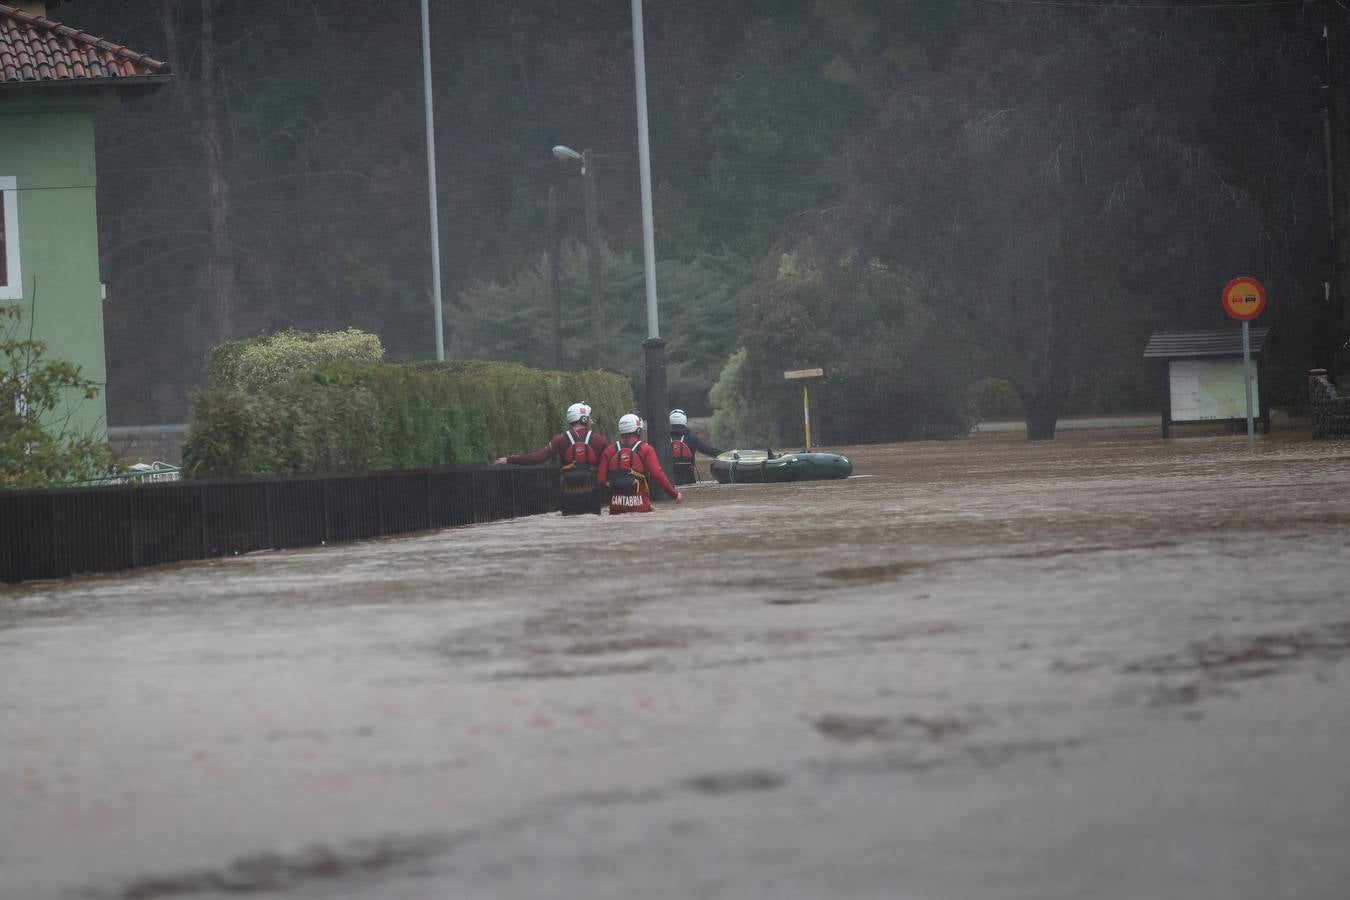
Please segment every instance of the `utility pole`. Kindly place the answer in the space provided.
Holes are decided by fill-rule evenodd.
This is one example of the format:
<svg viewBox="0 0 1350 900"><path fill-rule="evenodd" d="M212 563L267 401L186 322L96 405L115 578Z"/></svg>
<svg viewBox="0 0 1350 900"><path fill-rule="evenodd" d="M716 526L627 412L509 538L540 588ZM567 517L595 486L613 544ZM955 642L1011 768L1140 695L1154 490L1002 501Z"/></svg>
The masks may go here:
<svg viewBox="0 0 1350 900"><path fill-rule="evenodd" d="M589 149L583 149L581 169L583 179L583 190L588 251L588 265L590 289L590 306L594 351L593 368L599 369L603 365L605 356L604 333L605 335L602 301L602 269L600 255L597 191L593 152Z"/></svg>
<svg viewBox="0 0 1350 900"><path fill-rule="evenodd" d="M1340 64L1338 56L1342 44L1341 21L1335 9L1336 0L1323 0L1324 69L1320 87L1322 97L1324 158L1330 258L1324 292L1328 346L1319 356L1324 357L1330 379L1338 385L1350 364L1350 347L1346 346L1350 333L1350 310L1347 306L1342 281L1343 226L1342 219L1346 205L1341 195L1345 183L1338 183L1345 132L1340 105Z"/></svg>
<svg viewBox="0 0 1350 900"><path fill-rule="evenodd" d="M665 358L665 341L660 337L656 280L646 79L644 31L641 0L631 0L631 8L638 134L648 337L643 343L645 355L645 417L647 421L647 439L656 450L661 465L667 474L673 473L673 460L669 426L669 397Z"/></svg>
<svg viewBox="0 0 1350 900"><path fill-rule="evenodd" d="M559 243L557 216L557 194L556 187L550 185L548 192L549 253L550 257L550 289L553 323L553 368L559 371L563 369L562 352Z"/></svg>
<svg viewBox="0 0 1350 900"><path fill-rule="evenodd" d="M438 209L432 89L430 30L428 0L422 0L421 8L424 90L424 109L427 157L432 263L433 301L433 312L435 335L435 349L437 361L444 361L444 355Z"/></svg>

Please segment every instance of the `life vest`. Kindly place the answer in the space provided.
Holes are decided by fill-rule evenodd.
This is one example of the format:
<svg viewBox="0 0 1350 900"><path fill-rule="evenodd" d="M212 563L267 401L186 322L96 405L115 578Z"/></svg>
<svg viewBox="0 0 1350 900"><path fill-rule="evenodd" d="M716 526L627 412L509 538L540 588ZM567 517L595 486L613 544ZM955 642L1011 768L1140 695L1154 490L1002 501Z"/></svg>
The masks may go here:
<svg viewBox="0 0 1350 900"><path fill-rule="evenodd" d="M671 439L673 464L672 481L676 485L694 483L697 479L695 464L695 452L685 441L684 436Z"/></svg>
<svg viewBox="0 0 1350 900"><path fill-rule="evenodd" d="M643 441L639 440L630 446L616 445L616 452L609 469L607 479L607 485L613 494L645 494L649 492L645 467L638 449L643 445Z"/></svg>
<svg viewBox="0 0 1350 900"><path fill-rule="evenodd" d="M593 433L589 429L579 441L572 430L568 429L565 433L569 441L569 447L562 453L562 460L564 468L577 465L588 466L593 469L598 463L598 457L590 442Z"/></svg>
<svg viewBox="0 0 1350 900"><path fill-rule="evenodd" d="M684 436L677 438L672 438L672 455L675 463L687 462L692 465L695 458L694 450L685 441Z"/></svg>

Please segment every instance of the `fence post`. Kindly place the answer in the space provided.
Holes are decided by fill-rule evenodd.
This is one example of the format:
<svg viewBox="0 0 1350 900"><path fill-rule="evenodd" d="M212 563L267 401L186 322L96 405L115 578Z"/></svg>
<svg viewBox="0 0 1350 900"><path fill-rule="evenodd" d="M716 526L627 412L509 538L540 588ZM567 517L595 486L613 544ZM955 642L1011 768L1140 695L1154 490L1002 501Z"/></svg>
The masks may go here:
<svg viewBox="0 0 1350 900"><path fill-rule="evenodd" d="M319 480L321 492L322 514L324 529L324 534L323 543L325 546L332 541L332 527L330 518L329 495L328 485L329 479L324 478Z"/></svg>
<svg viewBox="0 0 1350 900"><path fill-rule="evenodd" d="M207 502L204 488L200 485L194 485L191 489L197 498L199 546L199 554L197 558L201 560L208 559L210 550L208 537L207 520Z"/></svg>

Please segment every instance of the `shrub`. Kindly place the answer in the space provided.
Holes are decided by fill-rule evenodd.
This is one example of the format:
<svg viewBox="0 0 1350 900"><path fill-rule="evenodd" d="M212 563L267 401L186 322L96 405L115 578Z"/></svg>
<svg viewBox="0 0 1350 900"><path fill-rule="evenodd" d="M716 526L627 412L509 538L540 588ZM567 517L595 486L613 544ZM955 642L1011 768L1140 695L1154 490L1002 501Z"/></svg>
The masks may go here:
<svg viewBox="0 0 1350 900"><path fill-rule="evenodd" d="M19 337L21 311L15 306L0 308L0 488L21 488L50 486L105 475L112 469L109 448L90 431L78 430L73 424L73 412L83 400L96 398L100 386L83 377L79 366L64 360L45 359L46 343Z"/></svg>
<svg viewBox="0 0 1350 900"><path fill-rule="evenodd" d="M1156 366L1145 365L1140 367L1104 369L1076 379L1064 405L1065 414L1094 415L1147 412L1159 410L1160 402L1160 373Z"/></svg>
<svg viewBox="0 0 1350 900"><path fill-rule="evenodd" d="M743 347L730 356L709 394L714 410L710 425L711 436L715 444L721 447L764 447L782 443L779 432L766 406L750 402L751 389L744 376L744 369L748 351Z"/></svg>
<svg viewBox="0 0 1350 900"><path fill-rule="evenodd" d="M208 360L208 385L213 388L254 391L292 381L300 374L322 364L345 361L377 362L383 359L384 351L378 336L350 328L340 332L304 332L289 330L221 344L211 350Z"/></svg>
<svg viewBox="0 0 1350 900"><path fill-rule="evenodd" d="M988 377L977 381L968 388L968 401L978 421L1020 420L1024 415L1021 401L1013 385L1005 378Z"/></svg>
<svg viewBox="0 0 1350 900"><path fill-rule="evenodd" d="M623 377L597 372L564 373L533 370L515 364L477 361L398 365L364 362L335 363L312 369L304 378L257 393L220 389L203 391L194 398L190 427L184 443L184 472L190 477L203 478L424 468L488 463L496 456L540 447L565 425L564 414L568 404L584 399L595 408L598 426L613 428L619 416L633 408L632 389Z"/></svg>

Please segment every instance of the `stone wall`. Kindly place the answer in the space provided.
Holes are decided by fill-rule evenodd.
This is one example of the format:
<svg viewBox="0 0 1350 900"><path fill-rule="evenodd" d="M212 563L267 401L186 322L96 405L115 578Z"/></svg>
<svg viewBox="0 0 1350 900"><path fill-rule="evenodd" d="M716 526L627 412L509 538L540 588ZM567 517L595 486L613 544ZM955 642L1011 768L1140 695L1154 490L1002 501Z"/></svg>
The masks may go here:
<svg viewBox="0 0 1350 900"><path fill-rule="evenodd" d="M1315 369L1310 372L1309 381L1310 397L1312 412L1312 438L1350 438L1350 396L1341 395L1337 389L1327 378L1325 369Z"/></svg>

